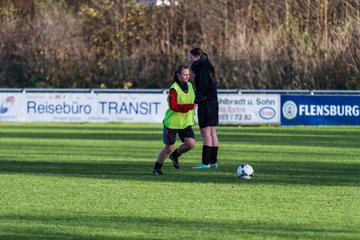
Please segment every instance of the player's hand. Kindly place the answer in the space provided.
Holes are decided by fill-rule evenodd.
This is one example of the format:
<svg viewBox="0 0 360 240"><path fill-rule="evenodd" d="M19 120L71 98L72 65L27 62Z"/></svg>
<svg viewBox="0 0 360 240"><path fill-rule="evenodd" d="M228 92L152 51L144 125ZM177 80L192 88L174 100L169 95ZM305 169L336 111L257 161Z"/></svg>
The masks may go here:
<svg viewBox="0 0 360 240"><path fill-rule="evenodd" d="M195 101L195 103L199 103L202 102L206 100L206 97L204 96L198 96L200 95L196 96Z"/></svg>

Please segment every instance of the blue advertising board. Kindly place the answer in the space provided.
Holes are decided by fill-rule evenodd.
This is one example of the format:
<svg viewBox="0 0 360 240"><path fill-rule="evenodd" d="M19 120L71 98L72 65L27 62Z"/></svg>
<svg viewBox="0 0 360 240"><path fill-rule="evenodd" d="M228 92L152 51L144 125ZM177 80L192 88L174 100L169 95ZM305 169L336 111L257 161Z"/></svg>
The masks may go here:
<svg viewBox="0 0 360 240"><path fill-rule="evenodd" d="M282 126L291 125L360 125L360 96L327 95L281 95L281 118L280 123Z"/></svg>

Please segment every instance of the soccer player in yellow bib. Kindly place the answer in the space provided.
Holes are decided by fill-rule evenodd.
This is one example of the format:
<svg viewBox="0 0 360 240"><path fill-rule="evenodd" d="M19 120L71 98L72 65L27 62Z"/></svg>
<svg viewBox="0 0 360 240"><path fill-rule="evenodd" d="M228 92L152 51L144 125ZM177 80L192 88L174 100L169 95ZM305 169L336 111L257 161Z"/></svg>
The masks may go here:
<svg viewBox="0 0 360 240"><path fill-rule="evenodd" d="M192 149L195 145L195 135L192 127L195 121L194 110L195 92L192 85L189 81L190 75L190 71L188 67L181 64L175 71L171 87L169 92L168 101L169 106L165 114L163 122L163 141L165 145L163 149L160 152L153 170L153 174L157 176L163 175L161 169L167 156L171 159L175 168L179 169L180 167L178 159L182 154ZM173 151L177 133L183 143L176 149Z"/></svg>

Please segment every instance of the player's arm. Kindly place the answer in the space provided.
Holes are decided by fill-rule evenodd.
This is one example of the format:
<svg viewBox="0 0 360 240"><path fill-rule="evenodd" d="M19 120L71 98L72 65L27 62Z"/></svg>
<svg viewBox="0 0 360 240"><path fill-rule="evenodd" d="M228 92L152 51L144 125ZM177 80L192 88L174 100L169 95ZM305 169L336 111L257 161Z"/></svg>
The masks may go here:
<svg viewBox="0 0 360 240"><path fill-rule="evenodd" d="M171 110L178 112L186 113L187 112L190 110L194 109L194 104L179 104L177 100L177 91L176 93L175 89L171 88L170 90L169 99L169 105Z"/></svg>
<svg viewBox="0 0 360 240"><path fill-rule="evenodd" d="M195 103L199 103L206 100L205 93L207 90L209 84L208 79L209 72L207 68L201 67L199 73L196 74L198 74L199 78L197 82L196 97Z"/></svg>

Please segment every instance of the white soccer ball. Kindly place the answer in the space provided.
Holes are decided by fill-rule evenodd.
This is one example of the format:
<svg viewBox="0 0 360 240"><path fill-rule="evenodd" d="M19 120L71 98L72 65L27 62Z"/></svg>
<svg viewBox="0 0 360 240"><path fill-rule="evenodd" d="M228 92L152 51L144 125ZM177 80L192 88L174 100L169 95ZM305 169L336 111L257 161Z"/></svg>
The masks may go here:
<svg viewBox="0 0 360 240"><path fill-rule="evenodd" d="M242 164L238 167L237 172L237 174L239 178L243 179L247 179L248 180L252 178L254 174L254 170L253 170L252 166L251 166L248 164Z"/></svg>

